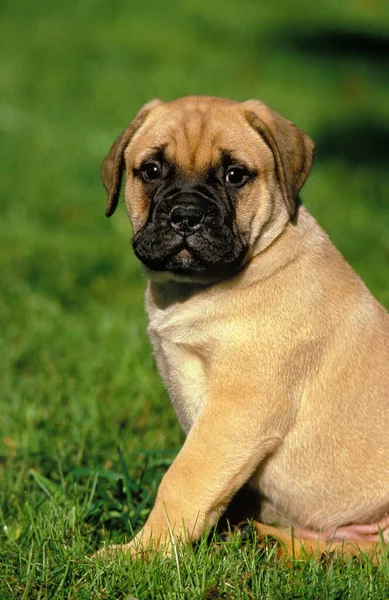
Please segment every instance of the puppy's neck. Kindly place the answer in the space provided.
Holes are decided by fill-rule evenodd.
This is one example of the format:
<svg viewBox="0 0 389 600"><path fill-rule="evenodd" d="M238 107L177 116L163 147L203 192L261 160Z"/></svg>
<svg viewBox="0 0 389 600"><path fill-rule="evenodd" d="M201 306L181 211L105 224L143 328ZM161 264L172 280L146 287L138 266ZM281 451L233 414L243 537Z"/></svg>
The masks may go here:
<svg viewBox="0 0 389 600"><path fill-rule="evenodd" d="M318 249L321 245L318 238L327 238L315 220L304 206L300 205L293 221L289 221L283 230L266 248L249 258L239 271L230 278L217 281L206 281L202 282L170 278L150 279L147 292L148 302L152 304L159 309L163 310L175 304L181 304L211 288L213 292L222 291L233 288L250 286L269 278L278 271L297 259L299 255L310 247ZM314 237L316 241L312 244Z"/></svg>
<svg viewBox="0 0 389 600"><path fill-rule="evenodd" d="M296 260L303 252L307 252L311 248L316 251L320 249L324 240L328 240L327 236L306 208L300 203L293 219L288 222L280 234L268 245L253 256L242 273L241 284L247 285L267 279L281 269L286 268L288 264Z"/></svg>
<svg viewBox="0 0 389 600"><path fill-rule="evenodd" d="M147 292L148 301L153 303L156 307L162 310L174 304L178 304L186 302L189 299L205 289L209 288L212 284L207 283L187 282L183 282L172 279L164 282L152 281L149 280Z"/></svg>

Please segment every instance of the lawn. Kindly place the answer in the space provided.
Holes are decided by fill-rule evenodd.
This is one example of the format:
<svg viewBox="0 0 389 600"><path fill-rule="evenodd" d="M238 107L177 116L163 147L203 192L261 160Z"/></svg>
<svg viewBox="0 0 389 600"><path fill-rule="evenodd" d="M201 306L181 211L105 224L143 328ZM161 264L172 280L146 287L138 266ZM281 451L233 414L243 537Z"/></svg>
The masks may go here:
<svg viewBox="0 0 389 600"><path fill-rule="evenodd" d="M160 480L184 439L156 370L147 338L143 304L144 276L131 251L131 232L122 203L111 221L104 217L105 195L98 176L101 161L113 141L144 102L156 96L165 100L191 93L219 95L236 99L259 98L307 131L318 145L315 165L301 197L379 300L389 308L389 182L387 174L389 157L389 13L386 0L329 0L320 4L304 0L272 2L219 0L208 2L168 0L143 3L132 0L73 0L69 2L5 0L0 9L1 35L0 72L0 286L0 599L285 598L389 598L389 560L375 567L364 557L343 564L337 560L296 562L290 569L278 561L274 547L259 550L253 537L237 535L227 542L213 534L194 547L180 548L174 558L153 557L150 563L90 556L105 543L129 539L147 517Z"/></svg>

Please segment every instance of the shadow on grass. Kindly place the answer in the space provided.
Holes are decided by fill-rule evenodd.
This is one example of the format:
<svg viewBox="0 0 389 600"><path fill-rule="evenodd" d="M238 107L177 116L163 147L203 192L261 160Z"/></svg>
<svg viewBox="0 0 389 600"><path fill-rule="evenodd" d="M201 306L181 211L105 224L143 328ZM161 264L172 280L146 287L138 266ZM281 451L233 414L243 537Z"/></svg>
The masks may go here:
<svg viewBox="0 0 389 600"><path fill-rule="evenodd" d="M329 67L342 76L343 84L342 93L353 99L359 97L361 93L368 94L368 83L366 76L382 86L389 85L389 35L381 32L365 31L358 29L320 27L317 23L309 28L281 29L276 32L273 41L286 52L295 52L301 54L306 59L313 60L320 68ZM372 168L376 171L386 169L389 156L389 125L382 116L366 109L355 111L355 105L352 114L346 119L331 119L322 125L314 135L318 156L322 159L337 159L347 164ZM359 67L364 69L364 76L359 78L358 71ZM331 114L331 107L329 106L329 117Z"/></svg>
<svg viewBox="0 0 389 600"><path fill-rule="evenodd" d="M307 55L320 59L330 59L335 63L345 59L366 64L375 68L382 68L388 74L389 44L389 35L385 33L335 28L321 28L313 26L309 31L305 29L284 30L278 31L277 37L280 44L289 50L301 52L306 57Z"/></svg>
<svg viewBox="0 0 389 600"><path fill-rule="evenodd" d="M317 131L314 136L317 148L317 156L321 159L339 159L345 163L357 166L367 166L376 169L386 169L389 158L389 126L377 118L362 114L356 118L346 121L330 121Z"/></svg>

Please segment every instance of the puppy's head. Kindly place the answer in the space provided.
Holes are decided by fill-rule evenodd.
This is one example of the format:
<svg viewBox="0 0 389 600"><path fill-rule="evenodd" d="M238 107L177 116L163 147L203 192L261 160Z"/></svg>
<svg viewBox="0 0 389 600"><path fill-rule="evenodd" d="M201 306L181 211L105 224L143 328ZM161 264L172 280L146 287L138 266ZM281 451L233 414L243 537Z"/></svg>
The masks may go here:
<svg viewBox="0 0 389 600"><path fill-rule="evenodd" d="M152 274L163 271L174 277L195 280L226 277L238 270L246 261L269 245L280 233L295 213L298 194L311 168L314 148L311 140L294 125L258 101L239 103L212 97L191 96L167 103L155 100L146 105L114 143L102 166L102 179L108 194L107 216L111 216L117 207L123 170L126 171L125 200L134 231L133 244L135 253Z"/></svg>

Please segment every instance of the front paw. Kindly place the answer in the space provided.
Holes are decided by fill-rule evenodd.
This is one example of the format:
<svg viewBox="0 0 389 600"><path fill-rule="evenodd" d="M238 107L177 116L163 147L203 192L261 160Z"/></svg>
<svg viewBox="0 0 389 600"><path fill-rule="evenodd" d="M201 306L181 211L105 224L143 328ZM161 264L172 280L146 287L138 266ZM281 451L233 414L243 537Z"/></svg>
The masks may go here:
<svg viewBox="0 0 389 600"><path fill-rule="evenodd" d="M92 558L101 557L113 558L121 555L126 555L130 557L138 555L136 549L133 545L133 542L123 544L115 544L99 549L96 553L92 555Z"/></svg>
<svg viewBox="0 0 389 600"><path fill-rule="evenodd" d="M143 529L128 543L126 544L119 544L111 545L105 548L100 549L94 556L100 556L113 557L122 554L131 557L135 557L147 560L151 558L152 553L158 552L164 555L171 556L173 545L175 544L175 540L171 538L169 531L161 531L157 533Z"/></svg>

